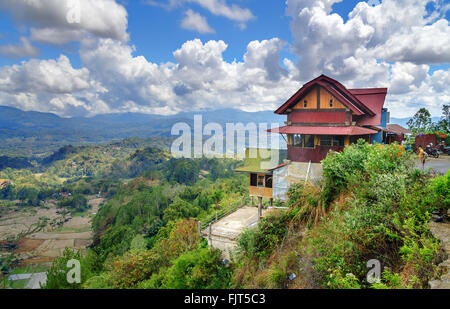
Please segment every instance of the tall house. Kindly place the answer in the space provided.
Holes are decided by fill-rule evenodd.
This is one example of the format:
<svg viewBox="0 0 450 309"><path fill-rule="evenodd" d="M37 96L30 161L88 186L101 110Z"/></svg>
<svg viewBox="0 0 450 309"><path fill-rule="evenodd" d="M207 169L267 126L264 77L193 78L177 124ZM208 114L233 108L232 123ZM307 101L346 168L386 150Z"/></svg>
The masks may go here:
<svg viewBox="0 0 450 309"><path fill-rule="evenodd" d="M388 121L388 111L383 108L387 92L387 88L349 89L337 81L322 74L321 76L307 83L286 102L279 108L274 113L287 116L286 126L270 130L270 132L282 134L288 145L287 158L293 162L303 162L320 163L330 150L341 151L348 145L355 142L361 138L373 143L377 142L381 143L386 132L386 125Z"/></svg>
<svg viewBox="0 0 450 309"><path fill-rule="evenodd" d="M340 152L347 146L362 138L371 143L388 143L394 140L402 140L404 135L399 135L398 129L388 128L389 116L387 109L383 108L387 92L387 88L348 89L339 82L323 75L307 83L274 113L287 116L285 126L268 131L281 134L287 143L287 161L284 153L278 153L277 160L270 160L270 166L262 164L261 156L257 155L250 156L250 149L247 149L245 165L235 171L249 174L249 195L272 200L286 200L289 187L293 184L302 181L308 181L315 182L321 179L322 171L321 161L326 157L330 150Z"/></svg>

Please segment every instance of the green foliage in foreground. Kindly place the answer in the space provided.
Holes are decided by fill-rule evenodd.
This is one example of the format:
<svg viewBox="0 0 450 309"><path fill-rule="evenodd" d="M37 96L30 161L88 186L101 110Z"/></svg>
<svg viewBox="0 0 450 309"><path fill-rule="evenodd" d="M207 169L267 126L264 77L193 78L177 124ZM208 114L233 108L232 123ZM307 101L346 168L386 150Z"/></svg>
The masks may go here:
<svg viewBox="0 0 450 309"><path fill-rule="evenodd" d="M89 289L132 288L160 288L173 289L184 288L188 289L209 288L227 288L230 282L231 274L231 269L223 265L220 251L207 248L205 243L201 241L197 231L197 223L193 220L183 220L176 223L172 223L166 228L161 230L158 240L152 249L133 249L121 256L113 257L104 265L99 264L98 256L92 251L85 258L76 252L66 249L63 256L56 259L48 273L48 280L45 288L52 289L56 288L61 289L67 288L74 289L84 288ZM81 262L81 284L68 284L66 278L68 270L66 266L70 259L76 259Z"/></svg>
<svg viewBox="0 0 450 309"><path fill-rule="evenodd" d="M429 231L428 225L433 209L447 210L449 206L449 174L434 178L415 169L412 156L399 145L370 145L363 141L345 148L344 153L330 153L323 162L324 179L321 186L298 184L289 189L288 211L274 211L260 222L257 228L246 230L238 240L238 250L228 266L224 265L217 250L209 249L199 236L195 220L213 214L216 209L229 206L229 202L238 200L246 190L246 178L239 175L228 176L227 162L216 163L203 160L187 163L183 160L169 160L172 170L151 171L127 183L103 206L94 220L95 242L87 257L78 256L86 269L82 275L82 283L71 288L239 288L332 288L339 289L362 288L425 288L434 274L439 245ZM63 258L55 260L48 287L66 288L60 274L66 260L77 253L66 252ZM367 280L367 262L373 259L380 261L383 269L381 279L371 285ZM212 173L213 166L220 166L216 172ZM294 272L296 279L288 279Z"/></svg>
<svg viewBox="0 0 450 309"><path fill-rule="evenodd" d="M323 162L324 180L321 189L301 184L291 187L289 204L290 208L286 213L269 216L260 224L260 229L247 231L239 241L239 253L233 279L233 286L243 288L280 288L284 287L307 288L426 288L434 273L434 267L438 252L438 241L431 236L428 226L432 210L448 206L448 178L450 174L433 179L413 168L414 164L410 155L399 145L375 146L360 141L355 145L347 147L343 153L330 153ZM380 281L372 285L365 280L369 270L366 264L371 259L379 260L384 270ZM297 279L291 282L287 279L290 273L296 273ZM270 245L264 246L259 239L271 240ZM298 236L304 232L303 238Z"/></svg>

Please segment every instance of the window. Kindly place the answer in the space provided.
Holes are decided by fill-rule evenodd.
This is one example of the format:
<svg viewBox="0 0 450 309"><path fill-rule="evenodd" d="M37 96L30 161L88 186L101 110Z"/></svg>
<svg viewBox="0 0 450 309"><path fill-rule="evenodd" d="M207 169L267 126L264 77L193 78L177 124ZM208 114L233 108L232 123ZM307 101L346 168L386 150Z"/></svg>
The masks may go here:
<svg viewBox="0 0 450 309"><path fill-rule="evenodd" d="M329 106L332 107L333 107L333 99L330 99L330 101Z"/></svg>
<svg viewBox="0 0 450 309"><path fill-rule="evenodd" d="M341 147L345 146L345 136L332 136L326 135L328 136L320 136L320 145L323 146L337 146Z"/></svg>
<svg viewBox="0 0 450 309"><path fill-rule="evenodd" d="M306 148L314 148L314 144L315 136L313 135L303 135L304 138L304 142L303 147Z"/></svg>
<svg viewBox="0 0 450 309"><path fill-rule="evenodd" d="M331 136L327 136L323 135L325 136L320 136L320 145L323 146L331 146L332 144L333 137Z"/></svg>
<svg viewBox="0 0 450 309"><path fill-rule="evenodd" d="M257 185L257 174L252 174L254 173L250 174L250 186L256 187Z"/></svg>
<svg viewBox="0 0 450 309"><path fill-rule="evenodd" d="M314 144L315 139L315 136L313 135L306 135L294 134L293 137L293 146L297 147L306 148L314 148L315 142Z"/></svg>
<svg viewBox="0 0 450 309"><path fill-rule="evenodd" d="M304 108L306 108L308 103L308 101L306 100L304 100Z"/></svg>
<svg viewBox="0 0 450 309"><path fill-rule="evenodd" d="M265 187L265 176L263 175L258 175L257 186L260 187Z"/></svg>
<svg viewBox="0 0 450 309"><path fill-rule="evenodd" d="M302 135L296 134L294 134L293 137L293 146L298 147L302 147Z"/></svg>
<svg viewBox="0 0 450 309"><path fill-rule="evenodd" d="M265 187L268 188L272 188L273 184L272 175L266 175L265 182Z"/></svg>
<svg viewBox="0 0 450 309"><path fill-rule="evenodd" d="M333 136L333 146L342 146L342 148L345 144L345 136Z"/></svg>

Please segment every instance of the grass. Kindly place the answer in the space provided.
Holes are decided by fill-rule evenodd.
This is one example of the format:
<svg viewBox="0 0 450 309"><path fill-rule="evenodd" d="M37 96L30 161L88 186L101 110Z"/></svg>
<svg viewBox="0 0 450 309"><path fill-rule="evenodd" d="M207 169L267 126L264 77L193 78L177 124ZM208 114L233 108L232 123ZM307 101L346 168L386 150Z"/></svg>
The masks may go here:
<svg viewBox="0 0 450 309"><path fill-rule="evenodd" d="M60 227L56 229L53 230L54 233L82 233L91 231L91 227L87 226L88 227L78 228Z"/></svg>

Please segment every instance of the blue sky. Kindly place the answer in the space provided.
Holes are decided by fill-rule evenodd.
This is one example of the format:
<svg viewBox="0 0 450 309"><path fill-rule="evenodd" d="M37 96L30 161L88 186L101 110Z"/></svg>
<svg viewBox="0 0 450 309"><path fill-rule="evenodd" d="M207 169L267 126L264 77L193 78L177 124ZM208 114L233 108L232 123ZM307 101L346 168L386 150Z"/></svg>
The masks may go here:
<svg viewBox="0 0 450 309"><path fill-rule="evenodd" d="M265 0L138 0L134 1L104 0L35 0L35 5L25 0L0 0L0 105L11 105L22 109L52 112L65 117L127 111L150 113L173 114L187 109L196 110L230 107L251 111L270 110L280 105L304 83L320 74L327 74L349 87L389 87L389 94L386 103L395 117L411 116L419 107L427 107L434 116L439 116L442 105L450 102L450 58L449 1L401 0L370 0L366 2L354 0ZM77 4L80 21L68 24L66 14Z"/></svg>
<svg viewBox="0 0 450 309"><path fill-rule="evenodd" d="M126 7L129 16L128 21L129 31L131 35L130 44L136 45L136 53L143 54L154 62L160 63L173 60L172 52L179 48L184 42L197 38L204 40L222 40L230 44L223 58L230 62L236 59L241 60L246 50L248 42L255 40L262 40L277 37L287 42L292 42L292 37L289 27L290 18L285 14L286 8L284 1L276 0L265 0L263 6L261 0L243 0L234 2L250 9L256 18L248 23L247 28L243 31L232 21L220 16L216 16L200 6L195 4L186 6L196 10L207 18L210 24L217 32L212 34L200 34L180 27L186 7L171 9L160 8L148 5L142 0L136 0L127 2ZM20 29L7 13L0 11L1 43L18 43L20 37L27 34L26 29ZM355 0L347 0L333 5L333 11L347 20L347 15L359 1ZM57 57L61 52L61 46L50 46L43 44L38 44L41 50L40 59L51 59ZM77 52L76 43L71 46L65 46L64 52L69 55L74 66L80 67L81 65ZM0 57L0 65L10 65L22 61L19 59ZM297 58L286 48L282 53L282 57Z"/></svg>

